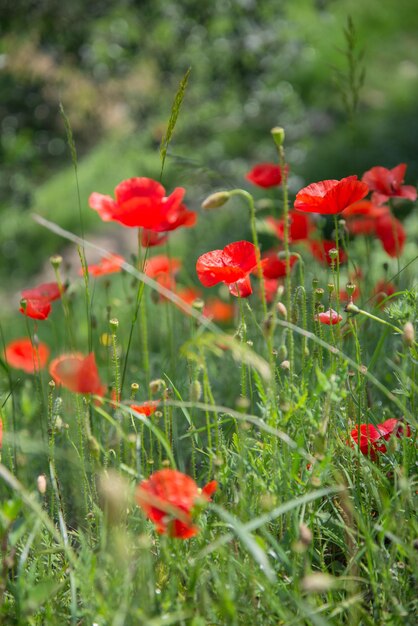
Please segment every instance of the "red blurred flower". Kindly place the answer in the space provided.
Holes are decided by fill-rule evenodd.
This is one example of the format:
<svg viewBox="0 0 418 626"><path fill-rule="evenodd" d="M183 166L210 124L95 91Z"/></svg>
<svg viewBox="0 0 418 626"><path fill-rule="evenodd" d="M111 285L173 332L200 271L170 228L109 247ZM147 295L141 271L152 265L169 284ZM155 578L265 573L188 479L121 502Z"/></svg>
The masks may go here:
<svg viewBox="0 0 418 626"><path fill-rule="evenodd" d="M164 187L159 183L149 178L137 177L122 181L115 189L115 200L108 196L97 193L91 194L89 200L90 207L98 212L103 221L116 221L127 227L141 227L158 231L171 230L185 223L189 219L187 210L182 203L185 192L184 188L176 188L170 196L166 197Z"/></svg>
<svg viewBox="0 0 418 626"><path fill-rule="evenodd" d="M376 234L376 228L377 220L382 217L390 214L390 211L388 207L378 206L367 200L362 200L364 201L356 202L345 209L342 216L346 221L347 230L351 234L358 235L362 234L367 235Z"/></svg>
<svg viewBox="0 0 418 626"><path fill-rule="evenodd" d="M372 192L372 201L377 204L382 204L392 197L400 197L415 201L417 197L417 191L415 187L407 185L403 185L407 165L402 163L392 169L388 169L380 166L373 167L364 174L362 179L369 187Z"/></svg>
<svg viewBox="0 0 418 626"><path fill-rule="evenodd" d="M209 318L216 322L222 323L226 323L234 318L235 308L233 304L225 302L218 298L211 298L207 300L202 313Z"/></svg>
<svg viewBox="0 0 418 626"><path fill-rule="evenodd" d="M332 260L329 254L330 250L336 249L336 242L328 240L317 241L319 240L314 240L308 243L312 254L318 261L332 265ZM342 264L348 259L345 252L340 246L339 251L339 263Z"/></svg>
<svg viewBox="0 0 418 626"><path fill-rule="evenodd" d="M149 401L141 404L134 404L129 407L134 411L140 414L147 416L154 414L157 409L160 402L158 399L153 401Z"/></svg>
<svg viewBox="0 0 418 626"><path fill-rule="evenodd" d="M215 250L204 254L199 257L196 264L196 269L199 279L204 286L210 287L222 282L227 284L232 295L243 297L247 297L252 293L252 289L249 275L257 265L256 249L254 245L247 241L238 241L228 245L222 250Z"/></svg>
<svg viewBox="0 0 418 626"><path fill-rule="evenodd" d="M373 295L375 296L376 302L379 305L388 297L393 295L396 291L396 287L392 282L388 282L381 278L376 284L373 291Z"/></svg>
<svg viewBox="0 0 418 626"><path fill-rule="evenodd" d="M45 367L49 356L49 349L47 345L43 343L33 344L29 338L23 338L12 341L5 347L5 359L9 366L14 368L23 370L27 373L33 373L37 370Z"/></svg>
<svg viewBox="0 0 418 626"><path fill-rule="evenodd" d="M295 211L289 211L289 241L291 242L300 241L308 239L310 235L315 228L313 225L309 216L302 213L298 213ZM276 219L272 217L267 217L266 222L273 230L275 234L280 240L284 240L284 219Z"/></svg>
<svg viewBox="0 0 418 626"><path fill-rule="evenodd" d="M406 234L402 225L401 222L391 215L387 214L379 218L376 222L376 234L379 238L387 254L393 258L395 257L399 257L402 253L406 239Z"/></svg>
<svg viewBox="0 0 418 626"><path fill-rule="evenodd" d="M93 394L103 396L106 390L100 379L96 363L94 354L92 353L85 357L81 354L75 353L73 354L65 354L55 359L50 363L49 372L56 383L65 387L74 393Z"/></svg>
<svg viewBox="0 0 418 626"><path fill-rule="evenodd" d="M358 440L358 427L356 426L351 432L351 436L357 446L358 444L363 455L368 456L374 461L377 457L377 452L385 453L387 449L383 441L388 441L393 434L399 438L402 436L411 437L411 430L409 425L404 426L400 419L391 418L382 423L375 426L371 424L360 424L360 443Z"/></svg>
<svg viewBox="0 0 418 626"><path fill-rule="evenodd" d="M322 312L315 315L315 320L323 324L330 325L334 325L338 324L343 320L342 316L338 314L335 310L329 309L328 311Z"/></svg>
<svg viewBox="0 0 418 626"><path fill-rule="evenodd" d="M355 445L359 446L360 450L363 455L368 456L374 461L377 457L377 452L386 452L386 447L383 443L379 443L382 436L381 432L376 427L371 424L360 424L360 442L358 435L358 425L351 432L351 436L354 441Z"/></svg>
<svg viewBox="0 0 418 626"><path fill-rule="evenodd" d="M51 302L61 298L61 290L56 282L52 282L48 283L44 283L34 288L23 290L21 294L23 302L19 310L25 315L34 319L42 320L46 320L51 310Z"/></svg>
<svg viewBox="0 0 418 626"><path fill-rule="evenodd" d="M269 303L273 302L276 296L279 286L283 283L279 279L271 278L264 278L264 286L265 292L266 302Z"/></svg>
<svg viewBox="0 0 418 626"><path fill-rule="evenodd" d="M201 491L192 478L176 470L170 469L164 469L156 472L139 484L136 490L136 500L147 516L156 526L157 533L166 534L172 537L185 539L195 536L199 529L193 525L192 510L199 500L210 501L210 497L218 487L216 481L209 482Z"/></svg>
<svg viewBox="0 0 418 626"><path fill-rule="evenodd" d="M158 232L148 229L142 229L141 234L141 245L144 247L153 247L161 245L165 243L168 239L168 234Z"/></svg>
<svg viewBox="0 0 418 626"><path fill-rule="evenodd" d="M201 292L197 289L193 287L187 287L183 288L179 288L176 293L178 297L180 297L183 301L191 306L197 299L201 298Z"/></svg>
<svg viewBox="0 0 418 626"><path fill-rule="evenodd" d="M357 176L350 176L339 180L326 180L314 183L304 188L297 193L294 208L301 211L311 212L323 214L335 214L340 213L351 204L360 200L366 196L368 192L368 187L365 183L358 180Z"/></svg>
<svg viewBox="0 0 418 626"><path fill-rule="evenodd" d="M145 266L144 273L151 278L152 278L161 285L173 291L175 290L175 276L180 269L182 264L180 260L176 258L170 258L165 255L156 255L146 261Z"/></svg>
<svg viewBox="0 0 418 626"><path fill-rule="evenodd" d="M119 255L114 254L109 258L103 258L96 264L88 265L88 271L90 275L95 276L100 276L120 272L121 270L121 266L124 261L123 257ZM83 270L82 268L78 271L79 275L83 275Z"/></svg>
<svg viewBox="0 0 418 626"><path fill-rule="evenodd" d="M253 184L263 188L268 188L280 185L282 178L282 172L279 165L272 163L261 163L256 165L246 174L245 178Z"/></svg>
<svg viewBox="0 0 418 626"><path fill-rule="evenodd" d="M267 279L277 279L286 276L286 260L278 257L277 251L269 251L262 255L261 261L263 276ZM290 267L291 269L298 259L298 255L290 255L289 260ZM252 271L257 274L257 267Z"/></svg>

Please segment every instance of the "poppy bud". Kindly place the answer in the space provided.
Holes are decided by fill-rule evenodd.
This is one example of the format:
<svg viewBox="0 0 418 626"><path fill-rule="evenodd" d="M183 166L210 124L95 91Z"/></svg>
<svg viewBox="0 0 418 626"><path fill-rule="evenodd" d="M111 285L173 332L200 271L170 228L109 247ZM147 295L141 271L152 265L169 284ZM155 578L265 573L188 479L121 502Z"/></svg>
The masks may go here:
<svg viewBox="0 0 418 626"><path fill-rule="evenodd" d="M290 370L290 362L287 360L285 360L281 362L280 367L284 370Z"/></svg>
<svg viewBox="0 0 418 626"><path fill-rule="evenodd" d="M62 262L62 256L58 255L54 255L50 257L51 266L52 265L54 269L58 269L60 266Z"/></svg>
<svg viewBox="0 0 418 626"><path fill-rule="evenodd" d="M216 192L210 195L203 201L201 205L203 209L208 210L218 208L222 206L227 203L230 197L230 193L226 191L219 191L221 192Z"/></svg>
<svg viewBox="0 0 418 626"><path fill-rule="evenodd" d="M319 281L315 276L312 280L312 286L314 290L316 290L319 284Z"/></svg>
<svg viewBox="0 0 418 626"><path fill-rule="evenodd" d="M161 379L157 379L152 381L149 383L149 388L151 393L154 394L159 392L161 388L165 388L166 386L165 381Z"/></svg>
<svg viewBox="0 0 418 626"><path fill-rule="evenodd" d="M202 392L202 388L200 383L198 380L194 380L190 385L189 392L189 396L191 401L193 402L197 402L200 400Z"/></svg>
<svg viewBox="0 0 418 626"><path fill-rule="evenodd" d="M346 286L346 291L349 297L351 298L356 288L356 285L352 283L347 283Z"/></svg>
<svg viewBox="0 0 418 626"><path fill-rule="evenodd" d="M45 494L47 486L47 482L45 474L42 474L37 477L37 488L39 492L41 495Z"/></svg>
<svg viewBox="0 0 418 626"><path fill-rule="evenodd" d="M277 147L281 147L283 145L285 138L285 132L283 128L278 126L275 127L271 129L271 134L275 143Z"/></svg>
<svg viewBox="0 0 418 626"><path fill-rule="evenodd" d="M313 537L313 536L312 532L306 524L302 523L301 522L299 529L299 538L302 543L306 546L308 546L312 543Z"/></svg>
<svg viewBox="0 0 418 626"><path fill-rule="evenodd" d="M344 310L346 311L344 312L352 313L356 314L360 312L359 308L352 302L349 302L346 306Z"/></svg>
<svg viewBox="0 0 418 626"><path fill-rule="evenodd" d="M49 384L49 386L52 392L53 389L54 390L56 385L54 380L51 379L48 384Z"/></svg>
<svg viewBox="0 0 418 626"><path fill-rule="evenodd" d="M281 315L284 319L287 319L287 311L286 307L282 302L278 302L277 305L277 313Z"/></svg>
<svg viewBox="0 0 418 626"><path fill-rule="evenodd" d="M334 289L334 284L332 283L328 283L327 286L328 291L330 295L333 293Z"/></svg>
<svg viewBox="0 0 418 626"><path fill-rule="evenodd" d="M139 389L139 384L134 382L134 383L131 384L131 395L130 399L133 400Z"/></svg>
<svg viewBox="0 0 418 626"><path fill-rule="evenodd" d="M324 293L324 289L320 288L316 288L314 292L316 301L320 301L321 300Z"/></svg>
<svg viewBox="0 0 418 626"><path fill-rule="evenodd" d="M285 344L282 344L279 348L277 352L277 356L279 360L284 361L286 358L288 354L287 349Z"/></svg>
<svg viewBox="0 0 418 626"><path fill-rule="evenodd" d="M328 253L329 256L332 261L336 260L338 257L338 250L335 248L331 248Z"/></svg>
<svg viewBox="0 0 418 626"><path fill-rule="evenodd" d="M411 322L407 322L404 326L403 331L403 340L407 346L412 347L414 343L415 339L415 332L413 324Z"/></svg>
<svg viewBox="0 0 418 626"><path fill-rule="evenodd" d="M204 307L204 301L200 298L196 298L192 303L192 307L197 311L202 311Z"/></svg>
<svg viewBox="0 0 418 626"><path fill-rule="evenodd" d="M119 324L119 322L117 318L112 318L109 322L110 327L113 335L117 335L116 334Z"/></svg>

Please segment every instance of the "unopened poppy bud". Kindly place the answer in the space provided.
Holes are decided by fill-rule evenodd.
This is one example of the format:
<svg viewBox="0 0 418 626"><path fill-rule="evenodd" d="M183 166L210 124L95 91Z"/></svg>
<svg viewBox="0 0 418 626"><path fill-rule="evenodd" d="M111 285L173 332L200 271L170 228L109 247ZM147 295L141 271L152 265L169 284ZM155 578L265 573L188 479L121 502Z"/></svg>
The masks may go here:
<svg viewBox="0 0 418 626"><path fill-rule="evenodd" d="M54 390L56 385L54 380L51 379L48 384L52 392L53 389Z"/></svg>
<svg viewBox="0 0 418 626"><path fill-rule="evenodd" d="M47 480L45 474L42 474L37 477L37 488L40 494L42 494L42 495L46 493L47 484Z"/></svg>
<svg viewBox="0 0 418 626"><path fill-rule="evenodd" d="M161 379L157 379L150 382L149 385L150 392L153 394L158 393L161 389L166 387L165 381Z"/></svg>
<svg viewBox="0 0 418 626"><path fill-rule="evenodd" d="M210 195L203 201L201 205L203 209L208 210L218 208L222 206L227 203L231 196L230 192L224 191L219 191L221 192L216 192Z"/></svg>
<svg viewBox="0 0 418 626"><path fill-rule="evenodd" d="M139 384L134 382L134 383L131 384L131 394L130 398L132 401L135 397L139 389Z"/></svg>
<svg viewBox="0 0 418 626"><path fill-rule="evenodd" d="M192 307L197 311L201 312L203 310L204 306L204 302L202 299L198 298L196 298L192 303Z"/></svg>
<svg viewBox="0 0 418 626"><path fill-rule="evenodd" d="M331 260L336 260L338 257L338 250L335 248L333 248L329 250L329 253L328 253Z"/></svg>
<svg viewBox="0 0 418 626"><path fill-rule="evenodd" d="M283 128L278 126L275 127L271 129L271 134L275 143L277 147L281 147L284 143L285 137L285 132Z"/></svg>
<svg viewBox="0 0 418 626"><path fill-rule="evenodd" d="M277 305L276 309L278 314L285 319L287 319L287 311L286 307L282 302L278 302Z"/></svg>
<svg viewBox="0 0 418 626"><path fill-rule="evenodd" d="M54 269L58 269L63 261L62 256L58 255L54 255L50 257L51 266L52 265Z"/></svg>
<svg viewBox="0 0 418 626"><path fill-rule="evenodd" d="M284 370L290 370L290 364L289 360L285 360L280 363L280 367Z"/></svg>
<svg viewBox="0 0 418 626"><path fill-rule="evenodd" d="M119 324L119 322L117 318L112 318L109 322L110 327L112 334L116 334Z"/></svg>
<svg viewBox="0 0 418 626"><path fill-rule="evenodd" d="M299 529L299 538L302 543L306 546L308 546L312 543L313 537L313 536L312 532L306 524L302 523L301 522Z"/></svg>
<svg viewBox="0 0 418 626"><path fill-rule="evenodd" d="M318 302L319 301L322 299L324 293L324 289L320 288L316 288L314 292L315 298Z"/></svg>
<svg viewBox="0 0 418 626"><path fill-rule="evenodd" d="M277 353L277 357L280 361L284 361L287 357L288 353L287 350L286 345L283 344L278 348Z"/></svg>
<svg viewBox="0 0 418 626"><path fill-rule="evenodd" d="M97 459L99 458L100 451L100 447L98 442L96 438L92 435L90 435L88 439L88 447L93 457Z"/></svg>
<svg viewBox="0 0 418 626"><path fill-rule="evenodd" d="M194 380L190 385L189 392L190 401L194 402L198 402L200 400L202 393L202 389L201 384L198 380Z"/></svg>
<svg viewBox="0 0 418 626"><path fill-rule="evenodd" d="M347 283L346 286L346 291L349 297L351 298L356 288L356 285L352 283Z"/></svg>
<svg viewBox="0 0 418 626"><path fill-rule="evenodd" d="M407 322L404 326L403 331L403 340L407 346L411 347L414 343L415 339L415 330L413 325L411 322Z"/></svg>

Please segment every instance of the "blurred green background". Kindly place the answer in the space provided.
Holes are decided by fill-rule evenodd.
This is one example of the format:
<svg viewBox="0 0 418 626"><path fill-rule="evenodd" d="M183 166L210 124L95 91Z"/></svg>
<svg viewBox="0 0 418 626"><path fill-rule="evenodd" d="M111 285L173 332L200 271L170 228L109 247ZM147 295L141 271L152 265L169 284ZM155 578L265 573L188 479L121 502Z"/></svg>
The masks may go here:
<svg viewBox="0 0 418 626"><path fill-rule="evenodd" d="M70 119L79 157L79 176L84 220L87 233L116 232L121 228L104 225L86 203L92 190L110 194L117 183L130 176L160 176L159 143L164 133L176 88L189 65L193 69L169 153L163 182L170 191L176 185L186 186L188 207L197 211L208 192L225 187L246 186L243 176L254 162L275 160L275 150L268 131L275 125L285 126L291 191L315 180L359 174L374 165L392 167L400 162L408 162L407 183L416 184L418 177L418 117L415 112L418 95L418 14L415 1L371 0L229 0L89 0L40 0L3 0L0 28L0 121L1 125L0 214L0 294L20 289L65 244L31 220L33 210L69 229L80 233L79 213L74 175L59 106L61 100ZM193 235L193 253L236 238L244 218L237 210L222 219L204 216ZM345 32L350 15L355 31L350 48ZM123 241L112 246L122 253ZM350 58L354 60L354 74L350 74ZM184 236L175 234L180 246Z"/></svg>

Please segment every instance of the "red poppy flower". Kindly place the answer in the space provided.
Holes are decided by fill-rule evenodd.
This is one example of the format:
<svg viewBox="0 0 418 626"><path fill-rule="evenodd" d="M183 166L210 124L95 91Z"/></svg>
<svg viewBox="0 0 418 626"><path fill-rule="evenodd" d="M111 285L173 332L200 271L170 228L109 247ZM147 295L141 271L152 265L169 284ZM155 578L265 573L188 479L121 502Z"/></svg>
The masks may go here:
<svg viewBox="0 0 418 626"><path fill-rule="evenodd" d="M368 192L368 187L365 183L358 180L357 176L350 176L339 180L326 180L314 183L304 188L297 193L294 208L301 211L311 212L330 215L340 213L351 204L360 200L366 196Z"/></svg>
<svg viewBox="0 0 418 626"><path fill-rule="evenodd" d="M32 344L29 338L23 338L12 341L5 347L5 359L9 366L14 368L23 370L27 373L33 373L36 371L45 367L49 356L49 348L44 343Z"/></svg>
<svg viewBox="0 0 418 626"><path fill-rule="evenodd" d="M212 298L207 300L203 310L203 314L207 317L211 319L216 322L223 323L228 322L234 318L235 308L232 303L228 303L223 301L218 298Z"/></svg>
<svg viewBox="0 0 418 626"><path fill-rule="evenodd" d="M355 445L358 445L362 454L366 456L370 456L371 460L376 460L377 456L377 452L386 452L386 446L380 442L382 435L378 428L371 424L360 424L360 442L358 435L358 425L351 432L351 436L354 441Z"/></svg>
<svg viewBox="0 0 418 626"><path fill-rule="evenodd" d="M159 183L149 178L138 177L123 181L115 189L115 200L108 196L97 193L91 194L89 200L90 207L98 212L103 221L116 221L127 227L141 227L154 230L169 230L168 226L175 224L184 219L185 209L181 208L185 190L177 187L170 196L166 197L164 187Z"/></svg>
<svg viewBox="0 0 418 626"><path fill-rule="evenodd" d="M49 372L56 383L65 387L74 393L93 394L103 396L106 390L100 379L96 363L94 354L92 353L85 357L81 354L75 353L73 354L65 354L55 359L50 363Z"/></svg>
<svg viewBox="0 0 418 626"><path fill-rule="evenodd" d="M160 403L159 399L154 401L150 401L140 404L138 404L130 405L130 408L134 411L140 414L147 416L147 417L153 414L154 414L157 409Z"/></svg>
<svg viewBox="0 0 418 626"><path fill-rule="evenodd" d="M362 179L369 187L372 192L372 201L377 204L382 204L392 197L400 197L415 201L417 197L417 191L415 187L407 185L403 185L407 165L402 163L392 169L388 169L380 166L373 167L364 174Z"/></svg>
<svg viewBox="0 0 418 626"><path fill-rule="evenodd" d="M142 229L141 234L141 245L144 247L153 247L161 245L168 241L168 234L158 232L148 229Z"/></svg>
<svg viewBox="0 0 418 626"><path fill-rule="evenodd" d="M343 213L343 217L346 221L347 230L354 235L361 235L359 234L370 235L376 233L376 228L377 220L382 217L390 214L390 211L388 207L378 206L367 200L364 200L350 205Z"/></svg>
<svg viewBox="0 0 418 626"><path fill-rule="evenodd" d="M282 180L282 172L279 165L272 163L261 163L256 165L246 174L245 178L253 184L260 187L267 188L280 185Z"/></svg>
<svg viewBox="0 0 418 626"><path fill-rule="evenodd" d="M402 225L401 222L391 215L387 214L379 218L376 222L376 234L379 238L387 254L393 258L399 257L402 253L406 239L406 234Z"/></svg>
<svg viewBox="0 0 418 626"><path fill-rule="evenodd" d="M222 282L227 284L232 295L243 297L247 297L252 293L252 289L249 275L257 265L256 249L254 245L247 241L238 241L228 245L222 250L215 250L204 254L199 257L196 264L196 270L200 281L205 287L210 287Z"/></svg>
<svg viewBox="0 0 418 626"><path fill-rule="evenodd" d="M279 287L282 283L282 281L278 279L272 278L264 278L264 286L265 292L266 302L269 303L273 302L276 296Z"/></svg>
<svg viewBox="0 0 418 626"><path fill-rule="evenodd" d="M358 427L356 426L351 432L351 436L356 445L360 445L360 450L364 456L368 456L375 461L377 457L377 452L385 453L387 449L383 441L388 441L393 434L399 438L403 436L411 437L411 430L409 425L404 426L400 420L392 418L376 426L369 424L360 424L360 444L358 441Z"/></svg>
<svg viewBox="0 0 418 626"><path fill-rule="evenodd" d="M312 254L318 261L332 265L332 260L329 254L330 250L336 249L336 244L334 241L326 240L319 241L315 240L308 243ZM347 256L344 250L340 246L339 251L339 263L341 264L347 261Z"/></svg>
<svg viewBox="0 0 418 626"><path fill-rule="evenodd" d="M384 279L380 279L376 284L373 290L373 295L375 296L376 302L379 305L388 297L393 295L396 291L396 287L393 283L385 281Z"/></svg>
<svg viewBox="0 0 418 626"><path fill-rule="evenodd" d="M164 469L156 472L138 485L136 492L136 498L138 505L142 508L149 519L155 523L157 532L161 534L167 534L172 537L186 539L195 536L199 529L192 523L192 512L195 505L201 500L210 501L210 497L218 487L216 481L211 481L201 491L192 478L176 470Z"/></svg>
<svg viewBox="0 0 418 626"><path fill-rule="evenodd" d="M61 290L56 282L51 282L49 283L44 283L34 288L24 290L21 292L22 298L25 302L20 308L20 312L29 317L40 320L46 320L51 310L51 302L61 298Z"/></svg>
<svg viewBox="0 0 418 626"><path fill-rule="evenodd" d="M302 213L298 213L292 210L289 214L289 241L291 242L307 240L314 229L314 227L309 216ZM272 229L277 237L281 240L284 240L284 219L276 219L272 217L267 217L266 222Z"/></svg>
<svg viewBox="0 0 418 626"><path fill-rule="evenodd" d="M166 288L175 291L175 277L182 264L180 260L176 258L170 258L165 255L156 255L146 261L144 270L145 274Z"/></svg>
<svg viewBox="0 0 418 626"><path fill-rule="evenodd" d="M124 261L123 257L119 255L114 254L109 258L103 258L96 264L88 265L88 270L89 274L95 277L120 272L121 270L121 266ZM83 275L83 270L82 268L78 271L79 275Z"/></svg>
<svg viewBox="0 0 418 626"><path fill-rule="evenodd" d="M323 324L330 325L334 325L338 324L343 320L342 316L338 314L335 310L329 309L328 311L322 312L315 315L315 320Z"/></svg>
<svg viewBox="0 0 418 626"><path fill-rule="evenodd" d="M277 251L269 251L262 255L261 263L262 267L263 276L267 279L277 279L286 276L286 259L280 259L278 256ZM291 269L298 259L297 255L290 255L289 260L290 267ZM257 274L257 267L252 271Z"/></svg>

